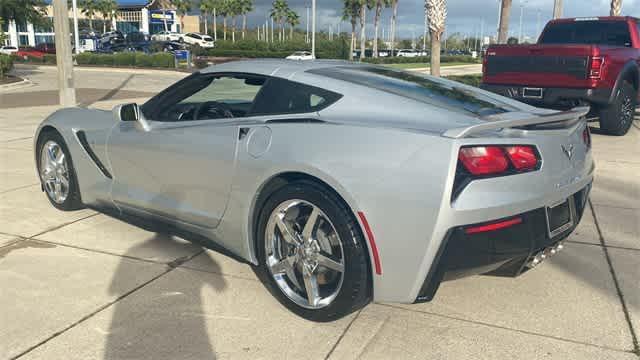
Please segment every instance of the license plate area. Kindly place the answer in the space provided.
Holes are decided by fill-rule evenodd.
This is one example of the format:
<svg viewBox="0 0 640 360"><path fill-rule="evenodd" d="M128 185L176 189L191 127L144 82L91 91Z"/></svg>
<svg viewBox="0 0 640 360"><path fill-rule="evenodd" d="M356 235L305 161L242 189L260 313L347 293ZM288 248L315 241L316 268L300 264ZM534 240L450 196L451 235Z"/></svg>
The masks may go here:
<svg viewBox="0 0 640 360"><path fill-rule="evenodd" d="M535 88L525 87L522 94L523 98L525 98L542 99L543 95L543 89L541 88Z"/></svg>
<svg viewBox="0 0 640 360"><path fill-rule="evenodd" d="M548 236L552 238L573 227L575 220L575 204L573 195L565 200L545 208L546 212Z"/></svg>

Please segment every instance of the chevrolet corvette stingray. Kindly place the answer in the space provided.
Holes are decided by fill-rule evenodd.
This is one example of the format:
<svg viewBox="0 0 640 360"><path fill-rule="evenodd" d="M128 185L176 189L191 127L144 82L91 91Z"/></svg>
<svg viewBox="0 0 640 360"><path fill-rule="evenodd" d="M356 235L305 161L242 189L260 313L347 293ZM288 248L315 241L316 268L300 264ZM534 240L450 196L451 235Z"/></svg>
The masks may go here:
<svg viewBox="0 0 640 360"><path fill-rule="evenodd" d="M87 207L128 219L142 219L164 224L182 234L191 234L253 265L268 290L285 306L306 319L329 322L375 301L412 303L432 300L441 282L470 275L516 276L534 267L562 248L562 242L579 223L591 188L594 170L590 134L584 117L589 108L576 108L561 112L535 108L504 97L452 81L378 66L337 61L247 60L212 66L178 81L143 104L122 104L109 111L71 107L54 112L39 126L35 138L35 159L43 190L54 207L68 211Z"/></svg>

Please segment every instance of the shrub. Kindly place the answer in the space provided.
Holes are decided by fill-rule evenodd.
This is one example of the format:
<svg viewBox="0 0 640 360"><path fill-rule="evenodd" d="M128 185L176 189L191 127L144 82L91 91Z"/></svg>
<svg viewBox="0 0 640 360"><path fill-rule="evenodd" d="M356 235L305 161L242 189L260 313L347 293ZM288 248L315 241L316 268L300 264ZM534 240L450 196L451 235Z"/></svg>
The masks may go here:
<svg viewBox="0 0 640 360"><path fill-rule="evenodd" d="M114 55L112 54L94 54L95 58L94 63L97 65L109 66L113 66L114 64Z"/></svg>
<svg viewBox="0 0 640 360"><path fill-rule="evenodd" d="M56 55L54 54L44 54L43 59L42 57L42 62L45 64L55 65L57 62Z"/></svg>
<svg viewBox="0 0 640 360"><path fill-rule="evenodd" d="M0 54L0 79L5 77L8 72L12 70L13 66L13 59L12 57L8 55Z"/></svg>
<svg viewBox="0 0 640 360"><path fill-rule="evenodd" d="M117 53L113 54L113 64L116 66L132 66L136 65L135 60L136 57L134 52L119 52L121 53Z"/></svg>
<svg viewBox="0 0 640 360"><path fill-rule="evenodd" d="M95 61L95 55L91 53L85 52L86 53L82 53L75 56L75 59L78 65L91 65L95 64L94 59Z"/></svg>
<svg viewBox="0 0 640 360"><path fill-rule="evenodd" d="M150 55L144 53L138 52L135 53L134 63L136 67L151 67L152 65L152 60Z"/></svg>
<svg viewBox="0 0 640 360"><path fill-rule="evenodd" d="M172 68L176 66L175 65L174 55L170 53L156 53L151 55L151 66L154 67Z"/></svg>
<svg viewBox="0 0 640 360"><path fill-rule="evenodd" d="M430 63L430 56L420 56L418 57L389 57L369 58L365 58L363 62L378 64L387 64L410 63ZM479 62L479 59L475 59L468 55L441 55L441 63L459 62L468 63L475 63Z"/></svg>

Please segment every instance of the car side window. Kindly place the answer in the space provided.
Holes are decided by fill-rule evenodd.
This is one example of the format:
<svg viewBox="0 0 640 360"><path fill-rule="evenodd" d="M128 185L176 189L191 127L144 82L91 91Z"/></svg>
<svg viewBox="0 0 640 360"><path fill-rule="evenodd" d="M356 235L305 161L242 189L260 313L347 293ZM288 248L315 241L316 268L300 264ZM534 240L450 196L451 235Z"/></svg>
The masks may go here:
<svg viewBox="0 0 640 360"><path fill-rule="evenodd" d="M169 122L180 121L209 120L246 117L252 107L255 98L265 82L265 78L260 76L237 74L224 75L200 74L187 81L178 83L175 89L171 89L165 94L161 94L143 107L143 113L150 112L151 120Z"/></svg>
<svg viewBox="0 0 640 360"><path fill-rule="evenodd" d="M279 78L269 78L269 79L255 100L251 111L251 115L268 115L285 114L306 113L318 111L334 103L342 97L342 95L323 89Z"/></svg>

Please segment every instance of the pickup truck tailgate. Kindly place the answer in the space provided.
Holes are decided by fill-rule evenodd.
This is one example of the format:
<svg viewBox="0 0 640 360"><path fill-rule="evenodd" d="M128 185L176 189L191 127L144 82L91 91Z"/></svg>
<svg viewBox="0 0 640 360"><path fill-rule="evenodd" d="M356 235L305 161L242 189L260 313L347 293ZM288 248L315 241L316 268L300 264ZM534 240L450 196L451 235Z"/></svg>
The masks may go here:
<svg viewBox="0 0 640 360"><path fill-rule="evenodd" d="M594 51L592 45L531 45L529 46L493 46L489 48L484 62L483 77L483 83L488 84L521 85L547 87L571 87L580 88L591 87L591 82L588 78L589 60Z"/></svg>

